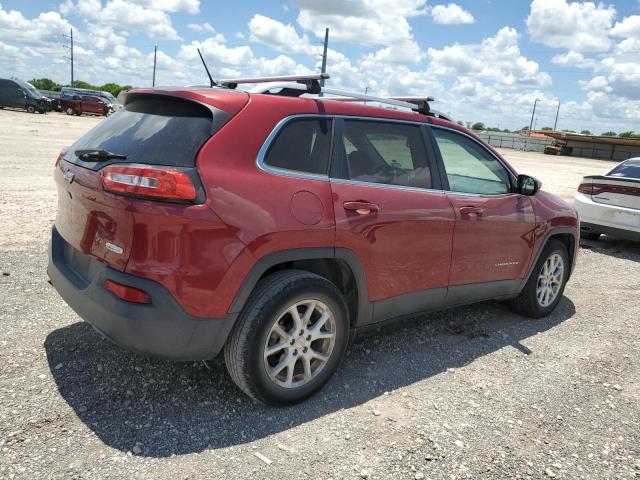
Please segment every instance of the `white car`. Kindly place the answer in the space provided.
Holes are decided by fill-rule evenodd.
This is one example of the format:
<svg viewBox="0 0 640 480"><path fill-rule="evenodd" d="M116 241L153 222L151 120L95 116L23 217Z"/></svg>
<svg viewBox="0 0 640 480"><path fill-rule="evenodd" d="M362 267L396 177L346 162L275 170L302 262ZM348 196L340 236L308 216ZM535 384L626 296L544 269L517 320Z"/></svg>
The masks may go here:
<svg viewBox="0 0 640 480"><path fill-rule="evenodd" d="M597 240L601 234L605 234L630 240L640 241L640 157L629 159L621 163L603 176L585 176L582 181L575 196L575 207L579 214L582 238L590 240Z"/></svg>

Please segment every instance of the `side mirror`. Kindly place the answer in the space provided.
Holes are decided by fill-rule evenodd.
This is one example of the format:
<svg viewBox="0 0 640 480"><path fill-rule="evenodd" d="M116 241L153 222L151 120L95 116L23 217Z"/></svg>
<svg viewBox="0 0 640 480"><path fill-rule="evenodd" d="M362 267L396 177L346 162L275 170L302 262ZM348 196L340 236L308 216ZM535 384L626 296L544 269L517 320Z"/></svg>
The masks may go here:
<svg viewBox="0 0 640 480"><path fill-rule="evenodd" d="M535 195L541 188L542 184L539 180L533 177L526 175L522 174L518 176L517 185L517 193L524 195L531 196Z"/></svg>

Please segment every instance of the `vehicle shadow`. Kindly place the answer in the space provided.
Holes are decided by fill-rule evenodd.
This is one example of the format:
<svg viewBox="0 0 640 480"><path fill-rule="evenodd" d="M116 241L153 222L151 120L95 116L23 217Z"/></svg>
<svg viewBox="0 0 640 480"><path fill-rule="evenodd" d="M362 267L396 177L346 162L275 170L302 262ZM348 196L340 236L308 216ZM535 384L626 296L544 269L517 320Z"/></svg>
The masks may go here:
<svg viewBox="0 0 640 480"><path fill-rule="evenodd" d="M621 259L634 261L635 262L640 262L640 242L636 242L605 235L603 235L596 241L592 241L581 238L580 247L589 249L594 252L599 253Z"/></svg>
<svg viewBox="0 0 640 480"><path fill-rule="evenodd" d="M478 358L507 346L512 346L524 354L533 353L522 341L540 332L548 330L571 318L575 312L574 303L565 296L551 316L538 320L526 319L513 313L502 303L490 302L422 316L379 333L371 332L358 338L350 348L342 366L319 394L301 404L286 408L274 408L255 403L236 388L228 376L221 358L208 362L171 362L149 358L126 351L99 336L89 325L81 322L51 332L44 341L49 366L60 393L80 418L105 444L122 451L133 451L141 456L160 457L192 453L250 442L346 408L361 404L395 389L424 380L452 368L461 368Z"/></svg>

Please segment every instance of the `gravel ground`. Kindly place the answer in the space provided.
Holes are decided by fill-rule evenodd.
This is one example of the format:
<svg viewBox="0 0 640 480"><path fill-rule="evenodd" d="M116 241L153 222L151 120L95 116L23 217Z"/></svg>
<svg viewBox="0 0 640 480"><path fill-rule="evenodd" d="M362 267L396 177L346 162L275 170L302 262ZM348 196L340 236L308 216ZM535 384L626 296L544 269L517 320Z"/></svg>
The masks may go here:
<svg viewBox="0 0 640 480"><path fill-rule="evenodd" d="M48 232L55 215L55 191L50 176L58 151L101 119L0 111L0 295L0 479L84 479L109 478L198 479L202 478L419 479L589 478L616 479L640 477L640 348L639 335L640 245L605 238L582 247L578 265L557 310L548 318L533 322L512 313L502 303L490 302L418 318L393 329L359 338L330 384L315 398L293 408L277 409L255 404L233 386L221 362L171 363L135 355L105 341L75 315L48 284L45 269ZM546 188L570 199L581 175L604 172L610 163L505 151L517 169L541 177Z"/></svg>

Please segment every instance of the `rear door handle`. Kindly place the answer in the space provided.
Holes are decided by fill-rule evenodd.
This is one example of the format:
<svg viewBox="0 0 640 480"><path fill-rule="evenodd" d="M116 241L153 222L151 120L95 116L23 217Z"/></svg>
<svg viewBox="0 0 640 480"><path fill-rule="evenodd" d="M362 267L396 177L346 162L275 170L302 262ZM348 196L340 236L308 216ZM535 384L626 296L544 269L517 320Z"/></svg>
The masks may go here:
<svg viewBox="0 0 640 480"><path fill-rule="evenodd" d="M343 203L343 208L347 211L354 211L360 215L367 215L378 211L379 209L378 205L372 203L360 201L350 201Z"/></svg>
<svg viewBox="0 0 640 480"><path fill-rule="evenodd" d="M473 206L463 206L465 207L460 207L459 210L462 215L466 215L472 217L476 217L482 215L484 211L482 208Z"/></svg>

